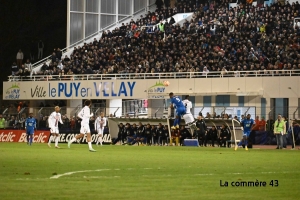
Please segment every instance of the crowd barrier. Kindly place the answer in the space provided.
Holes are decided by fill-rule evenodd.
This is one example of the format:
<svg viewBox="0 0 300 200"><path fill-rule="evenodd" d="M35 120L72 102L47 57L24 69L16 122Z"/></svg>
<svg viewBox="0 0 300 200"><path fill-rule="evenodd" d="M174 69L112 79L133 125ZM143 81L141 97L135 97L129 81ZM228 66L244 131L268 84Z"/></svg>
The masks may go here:
<svg viewBox="0 0 300 200"><path fill-rule="evenodd" d="M22 76L18 76L12 75L8 76L8 82L36 81L71 81L94 80L131 80L154 79L182 79L191 78L189 79L196 78L231 78L246 77L244 78L253 77L267 77L290 76L300 76L300 69L293 69L289 70L266 70L264 71L260 70L238 71L227 71L225 74L220 71L198 72L183 72L161 73L142 73L138 74L134 73L109 74L86 74L66 75L68 74L60 75L44 75Z"/></svg>
<svg viewBox="0 0 300 200"><path fill-rule="evenodd" d="M24 130L9 130L3 129L1 130L0 131L0 142L26 142L26 131ZM35 131L35 132L33 140L34 143L47 143L50 135L50 131Z"/></svg>
<svg viewBox="0 0 300 200"><path fill-rule="evenodd" d="M27 142L26 139L26 132L27 131L23 130L4 129L0 130L0 142ZM36 143L47 143L49 139L50 134L50 130L39 130L34 132L34 137L33 142ZM66 143L74 137L79 134L79 130L61 130L60 132L59 143ZM104 131L103 139L103 143L111 143L111 138L107 127ZM92 142L96 142L97 137L97 133L94 131L92 131ZM86 138L85 136L76 142L81 143L87 143Z"/></svg>
<svg viewBox="0 0 300 200"><path fill-rule="evenodd" d="M105 127L104 132L103 139L103 143L111 143L112 138L118 138L118 126L121 122L125 125L127 123L133 124L134 123L138 124L140 122L145 125L146 124L157 125L160 123L163 125L168 125L169 129L169 136L171 139L171 132L170 128L173 123L173 119L163 118L108 118L108 127ZM228 128L231 134L231 139L226 142L232 143L232 147L238 143L242 139L243 135L243 131L241 130L241 126L239 122L235 120L219 119L205 119L208 130L215 126L218 131L219 136L222 124L225 124ZM26 130L1 129L0 132L0 142L26 142ZM254 144L267 145L272 144L276 144L275 138L273 134L267 131L256 131L254 138ZM61 129L60 134L59 143L66 143L78 134L79 134L79 129L75 130L67 129ZM47 143L50 135L50 131L48 130L41 130L35 131L34 136L34 143ZM288 144L300 140L298 132L293 134L289 133L288 136L291 140L288 141ZM93 130L91 130L92 134L92 142L96 142L97 137L97 133ZM79 143L87 143L86 136L77 141ZM184 119L183 121L182 119L180 125L185 125ZM294 122L300 123L299 119ZM191 133L193 136L193 132L191 129ZM291 138L295 135L295 138Z"/></svg>

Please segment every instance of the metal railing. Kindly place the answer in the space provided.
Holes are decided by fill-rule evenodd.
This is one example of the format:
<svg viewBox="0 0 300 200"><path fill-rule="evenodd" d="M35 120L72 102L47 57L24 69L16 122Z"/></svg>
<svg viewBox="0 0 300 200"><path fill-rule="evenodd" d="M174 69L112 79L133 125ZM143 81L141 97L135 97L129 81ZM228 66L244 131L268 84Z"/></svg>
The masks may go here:
<svg viewBox="0 0 300 200"><path fill-rule="evenodd" d="M239 71L239 76L236 77L237 71L229 71L225 74L223 74L219 71L201 72L189 72L155 73L136 73L104 74L91 74L63 75L43 75L23 76L8 76L8 81L56 81L60 81L65 80L63 81L86 80L105 80L120 79L124 80L129 79L169 79L192 78L222 78L253 77L266 77L289 76L300 76L300 70L268 70L266 71L256 70L254 71Z"/></svg>

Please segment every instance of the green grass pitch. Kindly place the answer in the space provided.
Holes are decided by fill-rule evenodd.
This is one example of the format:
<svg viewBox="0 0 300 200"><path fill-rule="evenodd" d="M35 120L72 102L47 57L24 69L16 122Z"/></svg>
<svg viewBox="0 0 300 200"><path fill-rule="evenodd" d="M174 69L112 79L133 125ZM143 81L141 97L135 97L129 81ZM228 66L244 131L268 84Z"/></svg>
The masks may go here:
<svg viewBox="0 0 300 200"><path fill-rule="evenodd" d="M131 146L111 146L93 147L98 151L94 153L89 152L86 144L73 144L69 150L66 144L61 144L62 149L48 148L46 144L35 144L28 146L23 143L0 143L0 200L13 199L109 199L183 199L187 200L194 199L271 199L299 199L299 180L300 176L299 159L300 151L265 149L251 149L247 151L240 149L236 151L227 148L167 147ZM232 183L252 182L266 182L266 187L232 187ZM220 186L220 179L223 185L228 181L228 187ZM269 184L273 180L273 187Z"/></svg>

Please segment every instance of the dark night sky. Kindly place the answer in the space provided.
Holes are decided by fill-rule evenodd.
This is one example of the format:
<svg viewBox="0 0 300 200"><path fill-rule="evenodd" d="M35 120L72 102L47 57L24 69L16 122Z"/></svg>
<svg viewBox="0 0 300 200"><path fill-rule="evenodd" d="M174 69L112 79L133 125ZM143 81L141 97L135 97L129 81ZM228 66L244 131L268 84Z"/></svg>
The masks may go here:
<svg viewBox="0 0 300 200"><path fill-rule="evenodd" d="M16 61L16 56L18 49L22 49L25 59L29 58L30 43L33 39L37 43L39 39L43 40L45 47L43 57L47 56L51 54L53 49L58 47L62 49L62 48L66 47L66 35L67 13L67 0L0 0L0 67L1 71L0 75L1 81L1 93L2 95L3 86L2 82L7 80L7 76L11 74L11 70L10 70L12 63ZM37 54L37 47L36 49L36 56Z"/></svg>

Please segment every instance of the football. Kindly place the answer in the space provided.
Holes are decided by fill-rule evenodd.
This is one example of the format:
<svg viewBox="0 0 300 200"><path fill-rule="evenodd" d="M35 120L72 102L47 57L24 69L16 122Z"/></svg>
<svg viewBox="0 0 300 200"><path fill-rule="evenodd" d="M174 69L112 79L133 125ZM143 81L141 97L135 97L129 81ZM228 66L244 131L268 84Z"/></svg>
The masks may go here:
<svg viewBox="0 0 300 200"><path fill-rule="evenodd" d="M163 81L163 85L165 86L169 86L170 85L169 81Z"/></svg>

